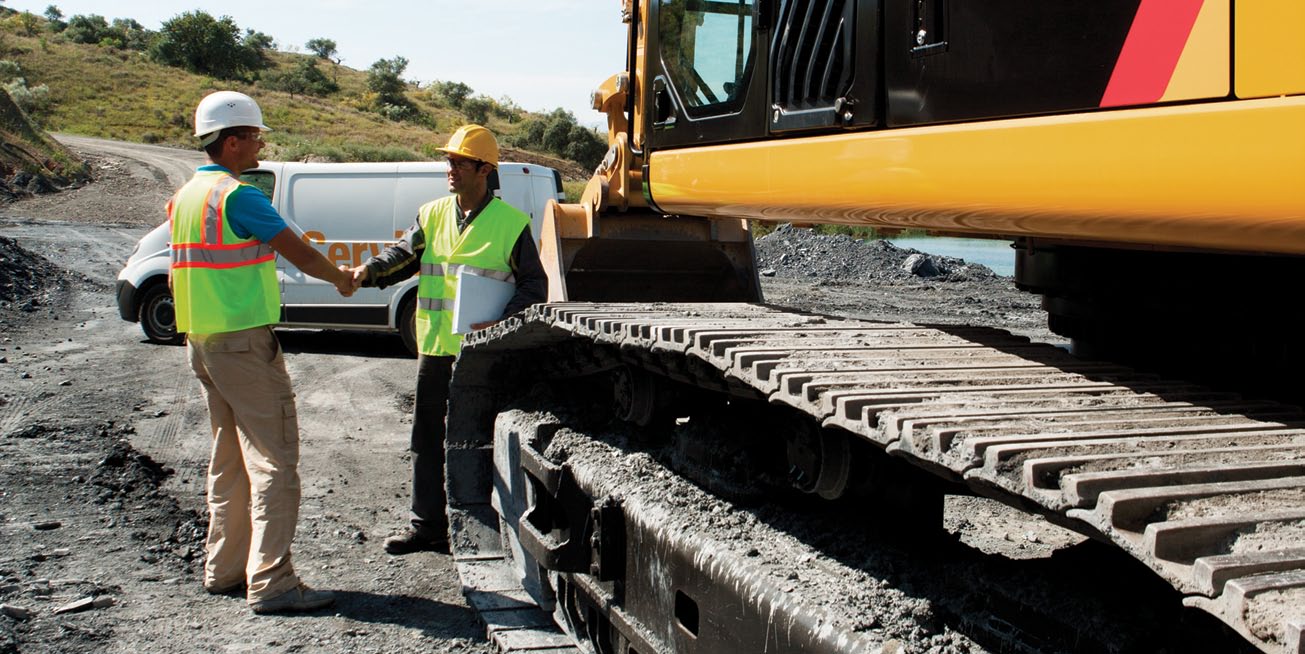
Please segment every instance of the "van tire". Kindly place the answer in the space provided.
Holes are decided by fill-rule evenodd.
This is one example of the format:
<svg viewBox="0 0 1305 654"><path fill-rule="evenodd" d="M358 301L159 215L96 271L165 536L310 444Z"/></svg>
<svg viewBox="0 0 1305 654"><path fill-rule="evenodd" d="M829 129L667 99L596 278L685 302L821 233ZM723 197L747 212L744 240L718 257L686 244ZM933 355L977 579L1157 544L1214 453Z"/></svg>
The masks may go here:
<svg viewBox="0 0 1305 654"><path fill-rule="evenodd" d="M399 314L399 331L402 341L409 352L414 356L418 356L418 351L415 330L415 318L416 296L415 293L404 301Z"/></svg>
<svg viewBox="0 0 1305 654"><path fill-rule="evenodd" d="M178 333L176 327L175 306L172 294L166 283L158 282L149 287L143 294L140 301L138 318L144 334L150 342L173 345L181 345L184 341L184 334Z"/></svg>

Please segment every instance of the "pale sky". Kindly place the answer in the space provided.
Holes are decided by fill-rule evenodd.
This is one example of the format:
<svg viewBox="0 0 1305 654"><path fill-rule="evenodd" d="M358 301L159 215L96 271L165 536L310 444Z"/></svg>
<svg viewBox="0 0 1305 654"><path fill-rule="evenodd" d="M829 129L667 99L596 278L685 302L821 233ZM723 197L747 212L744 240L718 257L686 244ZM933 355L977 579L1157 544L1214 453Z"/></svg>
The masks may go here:
<svg viewBox="0 0 1305 654"><path fill-rule="evenodd" d="M9 8L41 14L53 3L67 18L81 14L99 14L108 19L133 18L149 29L158 30L164 21L186 11L203 10L217 17L229 15L241 29L251 28L273 37L279 50L305 52L304 44L314 37L335 40L343 64L363 71L379 59L402 55L410 62L403 78L428 83L434 80L460 81L495 99L506 95L528 111L548 111L560 106L572 112L583 125L605 125L601 115L589 108L589 95L603 80L624 68L626 27L620 20L621 0L425 0L420 2L391 0L244 0L175 2L168 0L0 0Z"/></svg>

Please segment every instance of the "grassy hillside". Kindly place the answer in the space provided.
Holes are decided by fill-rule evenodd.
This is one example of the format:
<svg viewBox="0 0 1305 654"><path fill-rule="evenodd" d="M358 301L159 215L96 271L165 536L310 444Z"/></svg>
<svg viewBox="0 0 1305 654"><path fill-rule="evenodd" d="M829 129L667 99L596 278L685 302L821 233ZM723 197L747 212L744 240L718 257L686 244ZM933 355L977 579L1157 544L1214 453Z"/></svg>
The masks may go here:
<svg viewBox="0 0 1305 654"><path fill-rule="evenodd" d="M244 83L217 79L154 63L145 53L101 45L77 44L44 32L29 36L9 26L0 33L0 59L16 62L29 86L45 85L49 90L44 107L31 113L45 130L182 147L197 147L191 132L194 107L206 93L227 88L255 96L264 111L266 124L274 130L266 136L270 146L264 157L273 160L382 161L431 159L440 155L433 149L443 144L451 131L468 121L459 111L439 105L428 91L409 85L405 95L422 114L424 123L395 122L365 109L370 105L365 73L319 59L319 68L338 83L341 90L324 99L264 89L258 82ZM587 168L560 158L504 147L504 159L535 162L559 168L566 179L577 182L589 176ZM310 55L268 52L273 65L261 73L264 78L291 67ZM509 139L522 113L509 121L494 115L486 126Z"/></svg>

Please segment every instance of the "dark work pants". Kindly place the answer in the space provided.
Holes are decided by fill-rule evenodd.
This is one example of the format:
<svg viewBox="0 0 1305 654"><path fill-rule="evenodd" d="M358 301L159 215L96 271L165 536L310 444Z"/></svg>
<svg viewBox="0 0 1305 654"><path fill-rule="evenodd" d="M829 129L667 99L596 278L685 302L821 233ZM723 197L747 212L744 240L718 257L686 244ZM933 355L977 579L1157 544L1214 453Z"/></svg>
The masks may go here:
<svg viewBox="0 0 1305 654"><path fill-rule="evenodd" d="M418 535L425 539L439 539L447 537L446 497L444 468L445 464L445 422L451 375L454 357L419 355L411 445L413 470L412 484L411 525Z"/></svg>

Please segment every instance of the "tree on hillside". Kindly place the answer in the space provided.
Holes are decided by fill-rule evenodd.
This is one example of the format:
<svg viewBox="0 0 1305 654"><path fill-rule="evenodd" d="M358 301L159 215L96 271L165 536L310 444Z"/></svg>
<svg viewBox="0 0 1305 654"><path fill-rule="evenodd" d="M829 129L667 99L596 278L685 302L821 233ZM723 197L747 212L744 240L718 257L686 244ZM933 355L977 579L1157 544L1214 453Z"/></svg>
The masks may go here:
<svg viewBox="0 0 1305 654"><path fill-rule="evenodd" d="M607 147L605 138L596 131L579 125L571 112L558 108L551 113L526 119L522 122L510 141L520 147L545 151L577 162L587 167L595 167L605 154Z"/></svg>
<svg viewBox="0 0 1305 654"><path fill-rule="evenodd" d="M308 50L318 57L332 62L338 65L340 61L338 58L337 43L333 40L325 38L315 38L308 41L305 46Z"/></svg>
<svg viewBox="0 0 1305 654"><path fill-rule="evenodd" d="M149 47L153 34L138 22L132 19L115 19L110 25L102 15L74 15L63 30L64 35L73 43L94 44L121 49L126 48L143 51ZM57 8L50 6L57 12Z"/></svg>
<svg viewBox="0 0 1305 654"><path fill-rule="evenodd" d="M260 68L266 67L270 62L267 51L275 49L275 41L270 35L250 29L246 29L242 44L248 49L255 54L262 64Z"/></svg>
<svg viewBox="0 0 1305 654"><path fill-rule="evenodd" d="M403 94L406 87L401 77L409 62L403 56L397 56L392 59L381 59L373 63L368 71L367 80L368 89L378 95L378 100L384 102L407 102Z"/></svg>
<svg viewBox="0 0 1305 654"><path fill-rule="evenodd" d="M103 16L93 14L89 15L76 15L71 17L64 32L65 36L74 43L91 44L97 44L105 38L111 36L109 24Z"/></svg>
<svg viewBox="0 0 1305 654"><path fill-rule="evenodd" d="M242 40L239 26L228 16L217 19L203 11L197 10L181 14L165 22L157 39L150 49L151 56L160 63L183 68L192 72L224 79L240 79L265 67L262 53L257 47L262 41L252 33Z"/></svg>
<svg viewBox="0 0 1305 654"><path fill-rule="evenodd" d="M44 13L50 31L57 33L62 32L67 27L67 23L63 19L64 16L61 10L55 5L49 5L46 9Z"/></svg>
<svg viewBox="0 0 1305 654"><path fill-rule="evenodd" d="M374 107L377 112L393 120L404 120L416 116L416 109L405 95L406 85L401 77L409 62L402 55L391 59L381 59L373 63L367 74L367 88L375 94Z"/></svg>
<svg viewBox="0 0 1305 654"><path fill-rule="evenodd" d="M115 47L124 48L139 51L147 51L155 34L133 19L126 19L118 18L113 20L109 30L111 35L100 39L100 44L106 44L106 40L113 40Z"/></svg>
<svg viewBox="0 0 1305 654"><path fill-rule="evenodd" d="M485 124L495 109L496 105L494 101L486 96L482 95L478 95L462 101L461 110L466 117L468 121L478 124Z"/></svg>
<svg viewBox="0 0 1305 654"><path fill-rule="evenodd" d="M46 10L46 24L55 34L59 33L68 27L68 23L64 21L64 12L60 12L59 8L54 5L50 5Z"/></svg>
<svg viewBox="0 0 1305 654"><path fill-rule="evenodd" d="M474 92L471 87L461 82L445 81L434 81L429 89L432 97L442 104L455 109L460 109L465 101Z"/></svg>

